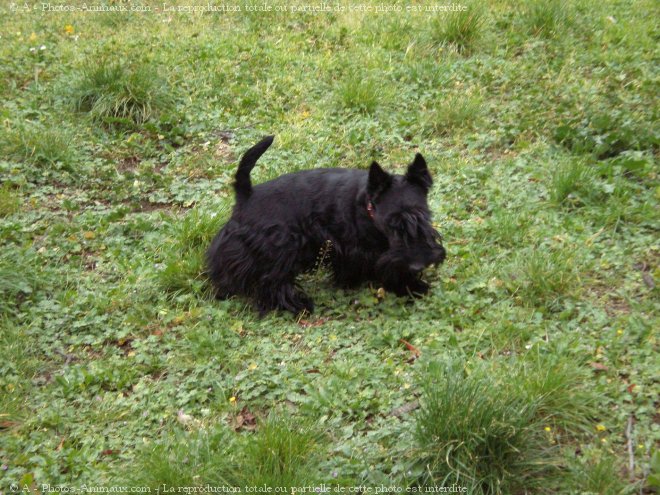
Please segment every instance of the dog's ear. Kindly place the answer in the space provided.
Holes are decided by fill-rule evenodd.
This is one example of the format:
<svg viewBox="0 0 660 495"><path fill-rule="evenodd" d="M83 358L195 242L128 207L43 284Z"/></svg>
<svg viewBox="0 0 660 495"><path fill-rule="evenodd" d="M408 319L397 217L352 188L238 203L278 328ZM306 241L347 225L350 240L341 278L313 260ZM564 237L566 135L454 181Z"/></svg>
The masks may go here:
<svg viewBox="0 0 660 495"><path fill-rule="evenodd" d="M426 160L424 158L420 153L417 153L412 163L408 167L405 178L410 182L422 186L427 193L433 182L427 166Z"/></svg>
<svg viewBox="0 0 660 495"><path fill-rule="evenodd" d="M367 189L368 195L373 198L382 193L388 188L389 188L392 182L392 176L383 170L378 163L374 161L371 165L369 171Z"/></svg>

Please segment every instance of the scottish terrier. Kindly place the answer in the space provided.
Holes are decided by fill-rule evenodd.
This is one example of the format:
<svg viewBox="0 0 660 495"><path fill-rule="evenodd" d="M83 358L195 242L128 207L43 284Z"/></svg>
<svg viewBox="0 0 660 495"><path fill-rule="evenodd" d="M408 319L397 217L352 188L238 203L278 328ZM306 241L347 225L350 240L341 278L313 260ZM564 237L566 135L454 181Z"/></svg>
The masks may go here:
<svg viewBox="0 0 660 495"><path fill-rule="evenodd" d="M355 287L366 281L373 281L399 296L422 296L430 288L421 278L421 272L429 265L443 262L446 253L439 234L432 226L426 197L433 182L425 160L418 152L404 175L390 175L375 162L366 170L335 168L314 169L287 174L265 183L253 186L249 175L257 161L273 142L273 136L268 136L246 152L240 161L234 184L236 202L230 219L213 240L207 252L207 272L220 299L239 294L254 299L261 316L275 309L287 310L295 314L314 311L314 303L296 284L296 275L316 266L319 253L327 248L327 257L337 284L345 288Z"/></svg>

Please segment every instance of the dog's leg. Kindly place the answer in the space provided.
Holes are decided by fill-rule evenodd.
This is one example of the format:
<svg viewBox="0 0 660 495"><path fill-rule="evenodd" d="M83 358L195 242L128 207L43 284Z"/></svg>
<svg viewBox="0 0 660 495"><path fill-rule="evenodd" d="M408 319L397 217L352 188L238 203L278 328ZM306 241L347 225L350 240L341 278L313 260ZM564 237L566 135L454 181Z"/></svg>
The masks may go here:
<svg viewBox="0 0 660 495"><path fill-rule="evenodd" d="M289 311L295 315L305 311L311 314L314 309L314 304L312 299L308 297L305 293L296 288L293 283L284 283L280 285L272 285L261 287L256 297L257 303L257 308L262 316L273 310L284 310Z"/></svg>
<svg viewBox="0 0 660 495"><path fill-rule="evenodd" d="M407 296L420 297L427 293L429 289L429 285L414 274L399 274L399 276L393 276L388 277L383 280L383 286L386 290L395 294L400 297Z"/></svg>

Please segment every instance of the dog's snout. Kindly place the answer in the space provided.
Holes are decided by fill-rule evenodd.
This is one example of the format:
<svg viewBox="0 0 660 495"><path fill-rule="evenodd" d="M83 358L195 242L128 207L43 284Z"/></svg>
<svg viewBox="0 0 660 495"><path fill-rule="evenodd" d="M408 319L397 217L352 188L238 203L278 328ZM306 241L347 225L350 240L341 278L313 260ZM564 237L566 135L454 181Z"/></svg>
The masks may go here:
<svg viewBox="0 0 660 495"><path fill-rule="evenodd" d="M441 263L445 260L446 256L446 252L443 246L440 245L434 249L434 259L433 263Z"/></svg>

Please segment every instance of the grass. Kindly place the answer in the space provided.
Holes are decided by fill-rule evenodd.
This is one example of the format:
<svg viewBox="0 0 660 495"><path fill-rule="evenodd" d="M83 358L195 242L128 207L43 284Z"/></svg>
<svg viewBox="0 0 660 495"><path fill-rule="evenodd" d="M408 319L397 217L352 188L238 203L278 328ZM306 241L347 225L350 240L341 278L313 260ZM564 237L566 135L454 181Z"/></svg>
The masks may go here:
<svg viewBox="0 0 660 495"><path fill-rule="evenodd" d="M616 457L607 452L594 452L589 454L589 458L583 459L575 464L570 471L570 478L576 484L580 484L585 492L607 495L617 495L626 492L626 485L619 475L622 469L622 467Z"/></svg>
<svg viewBox="0 0 660 495"><path fill-rule="evenodd" d="M503 277L506 285L514 298L525 304L538 307L555 308L559 307L564 299L573 295L573 291L577 290L579 283L579 274L575 258L566 250L550 250L544 247L533 249L527 249L515 254L512 262L504 269Z"/></svg>
<svg viewBox="0 0 660 495"><path fill-rule="evenodd" d="M348 109L363 113L370 114L374 112L380 103L379 88L376 82L368 76L357 74L347 76L341 84L338 91L340 102Z"/></svg>
<svg viewBox="0 0 660 495"><path fill-rule="evenodd" d="M14 213L19 210L20 206L20 197L16 190L12 186L11 184L7 183L0 186L0 216L7 216Z"/></svg>
<svg viewBox="0 0 660 495"><path fill-rule="evenodd" d="M560 164L553 173L551 183L550 197L551 201L558 205L577 206L585 204L594 196L595 190L595 175L593 169L587 163L576 161Z"/></svg>
<svg viewBox="0 0 660 495"><path fill-rule="evenodd" d="M78 79L73 88L73 103L76 110L89 113L93 118L107 124L131 124L140 125L157 116L171 107L172 99L166 84L160 77L154 67L141 61L124 62L110 57L101 56L96 60L87 62L81 67Z"/></svg>
<svg viewBox="0 0 660 495"><path fill-rule="evenodd" d="M209 431L189 432L178 428L156 444L143 449L138 460L140 467L127 477L118 479L117 483L126 482L135 486L146 486L155 489L164 485L175 488L212 486L241 487L302 487L319 480L316 465L318 454L322 451L321 438L311 427L294 424L290 421L277 416L272 416L260 422L256 432L238 437L226 426L215 426Z"/></svg>
<svg viewBox="0 0 660 495"><path fill-rule="evenodd" d="M160 265L156 276L159 286L170 293L204 291L209 288L203 276L206 268L205 263L205 253L211 241L225 220L224 216L218 213L218 206L208 207L209 211L200 208L196 208L186 213L181 220L172 221L168 242L171 247L164 250L164 258Z"/></svg>
<svg viewBox="0 0 660 495"><path fill-rule="evenodd" d="M468 52L473 49L481 36L485 25L485 18L482 6L476 2L471 2L465 5L468 9L457 12L453 12L444 16L436 21L433 26L433 37L437 42L449 44L454 47L460 52Z"/></svg>
<svg viewBox="0 0 660 495"><path fill-rule="evenodd" d="M476 493L640 493L658 485L657 377L659 249L657 238L659 192L657 104L657 2L642 0L632 8L620 2L469 2L465 12L439 12L400 3L401 12L375 12L383 3L367 0L362 11L306 12L166 12L153 1L151 13L20 12L1 18L0 245L0 492L12 485L76 488L92 486L206 487L330 485L409 488L458 483ZM426 274L431 293L413 303L371 286L338 291L323 268L297 280L316 302L315 314L298 318L278 313L259 318L246 299L213 300L204 273L204 251L231 211L236 160L263 135L278 136L252 173L255 184L297 170L319 167L366 168L373 159L400 173L418 150L426 156L434 181L428 204L449 252L446 263Z"/></svg>
<svg viewBox="0 0 660 495"><path fill-rule="evenodd" d="M546 484L556 476L560 464L553 432L560 424L562 436L578 433L593 409L596 396L581 386L581 372L570 361L550 362L546 358L517 367L498 367L494 371L482 365L474 369L465 369L458 363L430 363L428 371L423 377L422 407L416 418L415 437L422 456L420 460L424 467L421 484L448 487L454 484L467 487L469 493L511 493L538 483ZM497 380L492 376L496 373L506 376L506 380Z"/></svg>
<svg viewBox="0 0 660 495"><path fill-rule="evenodd" d="M525 10L524 17L524 21L531 35L551 38L559 34L565 27L569 20L569 16L568 12L570 7L568 3L560 0L547 1L531 0L522 5Z"/></svg>
<svg viewBox="0 0 660 495"><path fill-rule="evenodd" d="M2 298L0 301L0 315L3 317L12 313L18 310L23 302L30 297L39 286L40 282L37 264L38 262L34 253L28 250L22 251L9 249L0 260L0 294Z"/></svg>
<svg viewBox="0 0 660 495"><path fill-rule="evenodd" d="M445 98L441 97L428 114L428 126L435 134L442 135L446 135L464 129L469 129L478 121L481 110L481 103L479 97L469 94L463 95L451 95Z"/></svg>
<svg viewBox="0 0 660 495"><path fill-rule="evenodd" d="M65 130L52 124L46 126L38 124L22 124L13 129L5 130L0 139L0 145L5 155L18 161L44 167L54 165L58 165L64 168L69 168L74 157L73 140L72 136Z"/></svg>

